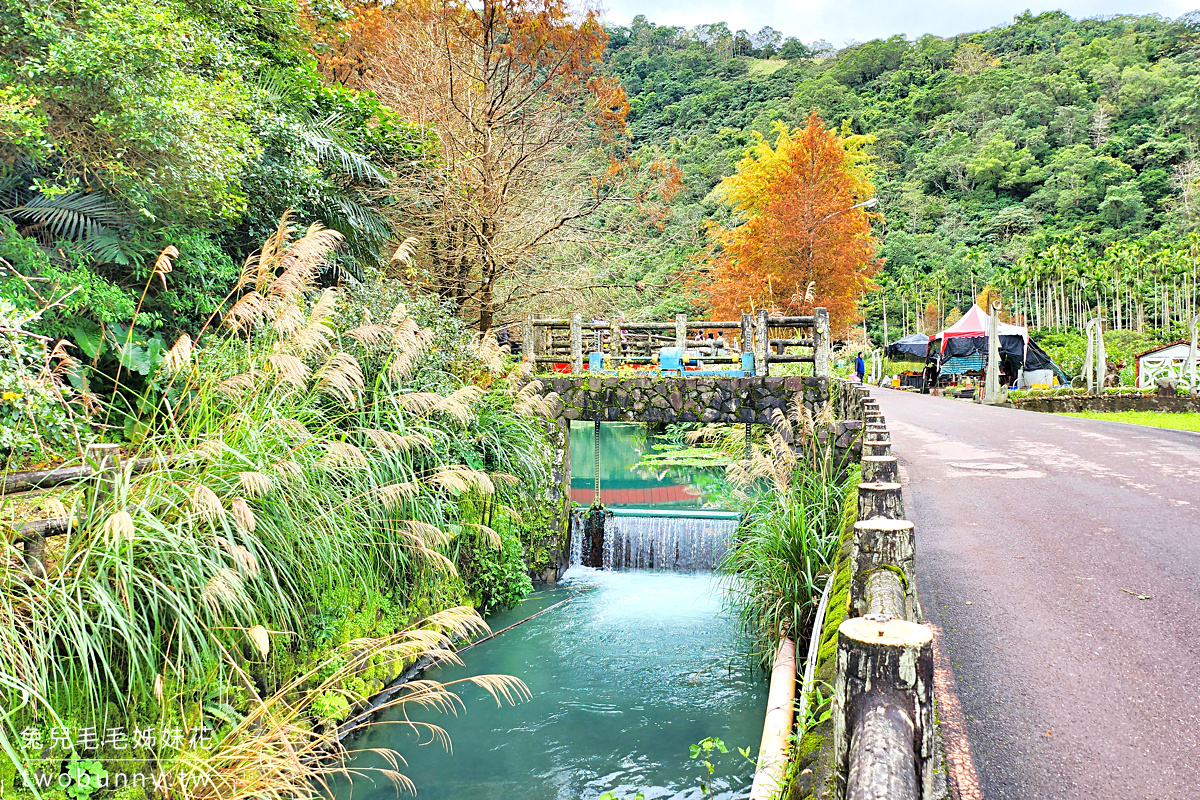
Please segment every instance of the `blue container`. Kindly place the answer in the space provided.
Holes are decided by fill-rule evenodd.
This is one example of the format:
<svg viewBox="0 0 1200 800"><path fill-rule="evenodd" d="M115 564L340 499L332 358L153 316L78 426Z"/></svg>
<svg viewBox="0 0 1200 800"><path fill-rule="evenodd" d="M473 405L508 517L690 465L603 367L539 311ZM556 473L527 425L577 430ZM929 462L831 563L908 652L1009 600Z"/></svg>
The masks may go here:
<svg viewBox="0 0 1200 800"><path fill-rule="evenodd" d="M597 373L603 371L603 353L599 352L590 352L588 355L588 372Z"/></svg>
<svg viewBox="0 0 1200 800"><path fill-rule="evenodd" d="M740 369L747 375L755 375L754 358L753 353L749 352L742 352L740 356Z"/></svg>
<svg viewBox="0 0 1200 800"><path fill-rule="evenodd" d="M659 367L661 371L674 371L681 372L683 368L681 351L676 347L662 347L659 352Z"/></svg>

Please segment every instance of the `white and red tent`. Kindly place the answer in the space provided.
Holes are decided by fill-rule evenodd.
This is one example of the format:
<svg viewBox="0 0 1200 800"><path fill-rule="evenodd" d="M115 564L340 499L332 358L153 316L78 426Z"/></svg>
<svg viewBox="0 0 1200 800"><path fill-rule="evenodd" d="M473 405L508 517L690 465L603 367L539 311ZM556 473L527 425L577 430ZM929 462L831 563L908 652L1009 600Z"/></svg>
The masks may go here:
<svg viewBox="0 0 1200 800"><path fill-rule="evenodd" d="M930 348L937 356L942 369L949 372L960 372L982 369L987 357L987 334L988 316L977 304L973 304L960 320L934 336L935 344ZM1027 328L998 321L999 355L1011 374L1021 371L1028 373L1050 370L1064 383L1069 380L1041 348L1030 339ZM1039 378L1038 382L1050 382L1049 378Z"/></svg>
<svg viewBox="0 0 1200 800"><path fill-rule="evenodd" d="M967 312L954 324L934 336L939 342L937 350L946 355L947 345L952 339L973 338L982 337L985 341L981 343L973 342L962 348L952 346L951 350L978 350L986 352L986 343L988 316L977 304L972 304ZM1021 337L1021 350L1029 343L1028 329L1023 327L998 322L998 334L1003 341L1004 337L1015 336Z"/></svg>

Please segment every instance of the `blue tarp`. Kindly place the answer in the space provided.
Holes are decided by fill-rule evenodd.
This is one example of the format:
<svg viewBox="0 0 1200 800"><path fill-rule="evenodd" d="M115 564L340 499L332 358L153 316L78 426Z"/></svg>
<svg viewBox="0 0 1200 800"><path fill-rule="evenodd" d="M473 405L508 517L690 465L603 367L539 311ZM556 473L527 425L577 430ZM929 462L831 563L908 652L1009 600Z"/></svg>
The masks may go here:
<svg viewBox="0 0 1200 800"><path fill-rule="evenodd" d="M949 357L942 361L939 372L943 375L982 371L985 366L985 358L984 353L978 351L967 355Z"/></svg>

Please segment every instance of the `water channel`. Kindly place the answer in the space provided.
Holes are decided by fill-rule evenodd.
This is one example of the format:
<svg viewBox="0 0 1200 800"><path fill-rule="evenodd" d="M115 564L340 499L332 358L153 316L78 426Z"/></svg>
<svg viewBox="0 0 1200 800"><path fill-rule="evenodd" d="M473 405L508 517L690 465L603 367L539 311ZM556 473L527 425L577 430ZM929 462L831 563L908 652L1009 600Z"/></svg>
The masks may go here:
<svg viewBox="0 0 1200 800"><path fill-rule="evenodd" d="M735 750L745 746L756 756L766 703L766 682L748 658L736 621L723 610L720 582L712 573L636 569L602 570L573 566L556 587L535 592L515 609L491 615L488 622L496 631L567 598L566 603L466 652L464 666L433 669L425 676L443 682L473 674L498 673L518 676L529 686L533 698L515 706L498 706L484 691L470 687L461 692L466 707L456 717L409 709L411 718L444 726L453 744L452 754L397 720L400 712L390 713L349 746L362 754L353 759L352 769L366 771L336 791L337 800L383 800L397 796L393 784L369 769L386 766L381 757L367 752L373 748L394 749L408 762L399 769L416 784L418 797L436 800L562 800L591 799L609 790L621 798L701 798L702 763L690 757L689 746L709 736L722 738L730 753L717 757L712 796L724 800L747 796L754 767ZM601 462L625 463L620 472L628 477L645 438L633 430L602 438ZM662 476L673 485L696 485L677 474ZM591 461L589 425L586 460Z"/></svg>

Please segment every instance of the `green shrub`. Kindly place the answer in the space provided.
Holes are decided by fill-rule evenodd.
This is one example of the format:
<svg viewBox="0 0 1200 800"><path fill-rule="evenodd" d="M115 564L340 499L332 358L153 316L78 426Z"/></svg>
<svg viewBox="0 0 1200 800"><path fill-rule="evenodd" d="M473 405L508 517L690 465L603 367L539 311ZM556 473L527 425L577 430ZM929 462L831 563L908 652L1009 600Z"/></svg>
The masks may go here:
<svg viewBox="0 0 1200 800"><path fill-rule="evenodd" d="M499 541L497 548L495 538L484 531L462 533L457 560L457 566L466 583L470 595L477 600L478 609L485 612L500 608L511 608L518 604L532 589L521 544L516 532L507 519L492 522Z"/></svg>
<svg viewBox="0 0 1200 800"><path fill-rule="evenodd" d="M0 453L7 460L34 452L60 451L76 441L77 433L67 406L67 399L70 389L57 383L47 363L44 343L25 330L29 323L37 319L37 314L23 313L7 300L0 300L0 417Z"/></svg>
<svg viewBox="0 0 1200 800"><path fill-rule="evenodd" d="M1119 364L1118 378L1120 386L1133 386L1137 354L1164 343L1165 339L1156 331L1107 330L1104 335L1107 364L1114 369ZM1074 377L1082 373L1086 356L1086 336L1080 331L1066 331L1042 330L1032 332L1032 337L1063 370L1069 376Z"/></svg>

